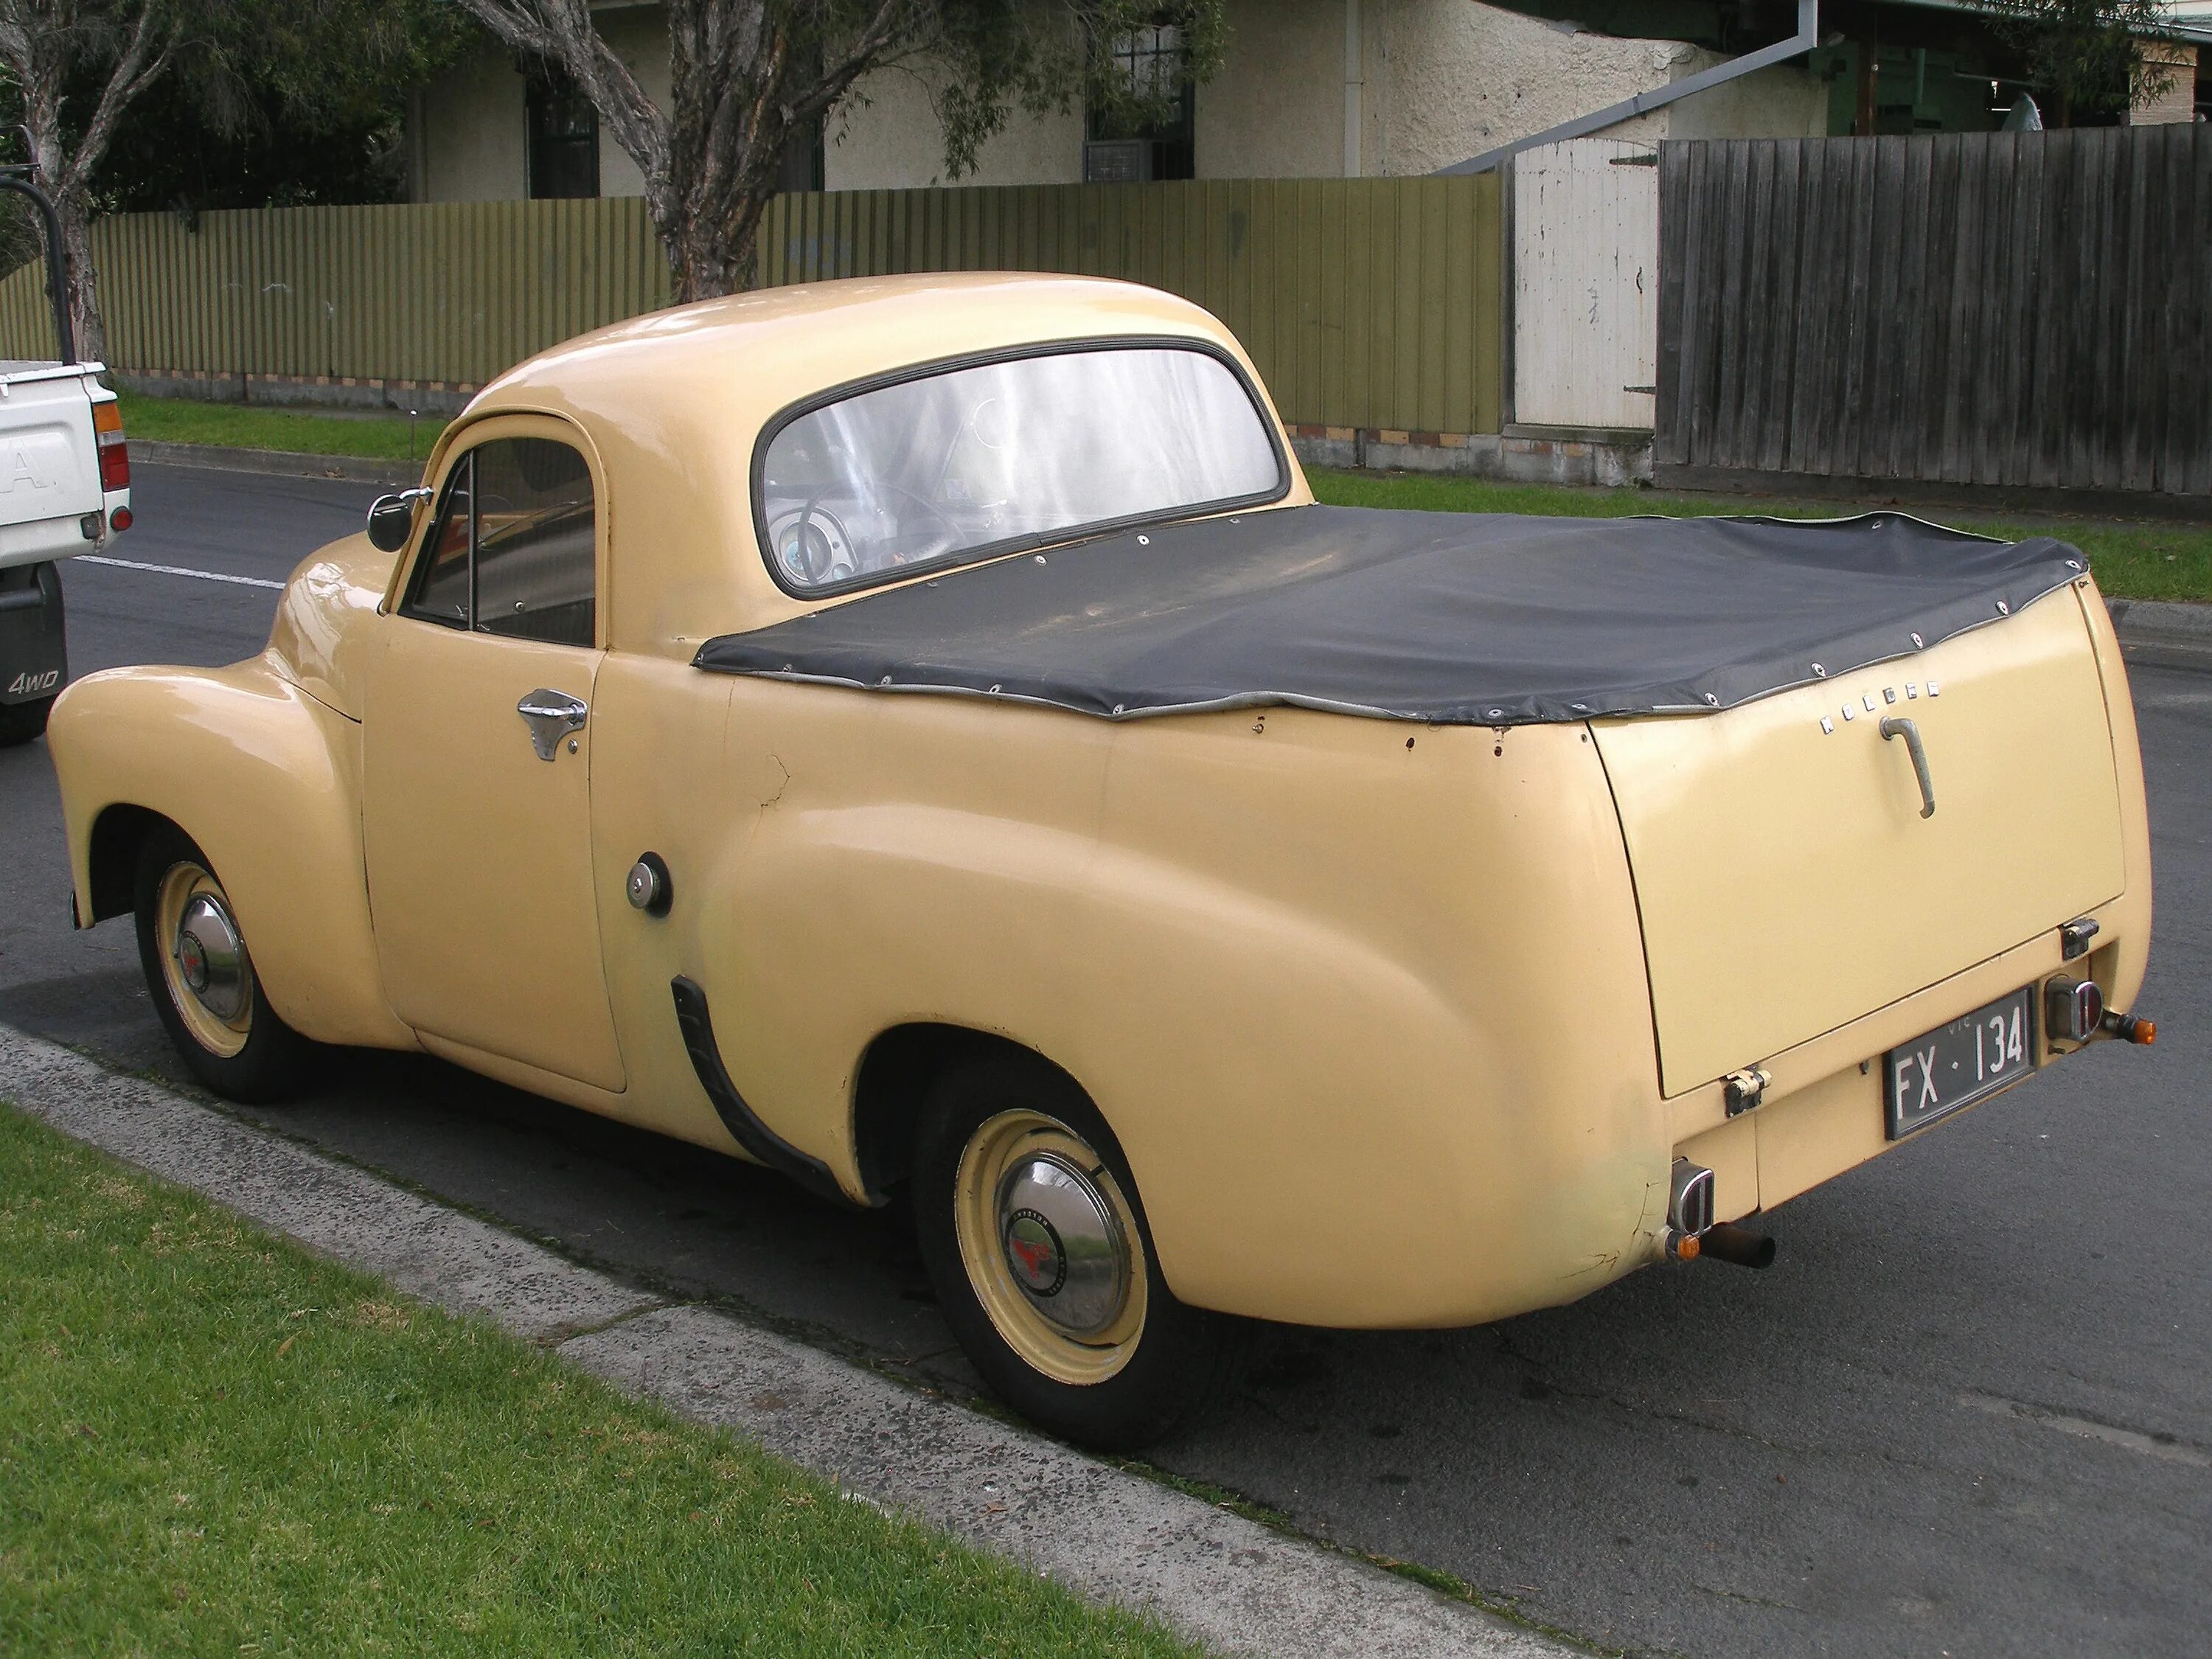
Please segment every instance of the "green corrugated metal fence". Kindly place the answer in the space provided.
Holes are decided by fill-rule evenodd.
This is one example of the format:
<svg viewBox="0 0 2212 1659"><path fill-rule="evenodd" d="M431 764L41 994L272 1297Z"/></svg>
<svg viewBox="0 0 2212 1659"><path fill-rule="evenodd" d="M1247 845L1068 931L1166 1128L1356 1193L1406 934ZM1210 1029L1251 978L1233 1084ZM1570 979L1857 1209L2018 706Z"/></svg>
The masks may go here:
<svg viewBox="0 0 2212 1659"><path fill-rule="evenodd" d="M1250 349L1287 420L1297 424L1466 433L1498 430L1501 392L1502 216L1495 177L1465 179L1231 181L818 193L779 198L763 229L763 276L768 283L933 270L1031 269L1127 277L1183 294L1222 317ZM529 354L583 330L669 303L668 272L639 198L212 211L190 228L176 215L129 215L101 222L93 233L114 367L125 372L479 384ZM51 355L39 269L27 267L0 283L0 355Z"/></svg>
<svg viewBox="0 0 2212 1659"><path fill-rule="evenodd" d="M325 207L205 212L191 229L174 214L137 214L104 219L92 232L112 367L132 372L378 379L478 385L523 357L577 332L669 303L669 272L639 199ZM52 356L52 331L35 264L0 283L0 343L9 356Z"/></svg>
<svg viewBox="0 0 2212 1659"><path fill-rule="evenodd" d="M1501 389L1502 216L1496 175L1468 178L1348 180L1252 180L818 193L778 198L763 234L763 274L769 283L934 270L1011 269L1068 271L1138 280L1191 298L1227 323L1251 353L1286 420L1297 424L1482 434L1498 430Z"/></svg>

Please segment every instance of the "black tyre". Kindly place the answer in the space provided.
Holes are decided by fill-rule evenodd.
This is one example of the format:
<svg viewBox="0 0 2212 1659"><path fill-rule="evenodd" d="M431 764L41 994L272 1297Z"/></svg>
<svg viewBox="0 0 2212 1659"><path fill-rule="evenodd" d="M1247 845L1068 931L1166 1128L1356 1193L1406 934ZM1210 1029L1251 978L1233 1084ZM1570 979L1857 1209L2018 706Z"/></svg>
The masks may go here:
<svg viewBox="0 0 2212 1659"><path fill-rule="evenodd" d="M1041 1063L1006 1055L969 1062L944 1074L923 1104L914 1164L914 1205L920 1248L940 1303L963 1347L994 1392L1028 1419L1082 1446L1131 1451L1194 1419L1217 1395L1233 1367L1240 1322L1177 1302L1163 1280L1136 1188L1111 1129L1067 1078Z"/></svg>
<svg viewBox="0 0 2212 1659"><path fill-rule="evenodd" d="M45 732L55 698L50 696L27 702L0 706L0 748L17 746L34 740Z"/></svg>
<svg viewBox="0 0 2212 1659"><path fill-rule="evenodd" d="M166 824L149 835L139 855L135 889L136 922L142 966L156 1012L177 1049L200 1083L226 1098L252 1104L278 1101L295 1093L303 1080L313 1047L279 1018L270 1007L222 884L202 851L179 830Z"/></svg>

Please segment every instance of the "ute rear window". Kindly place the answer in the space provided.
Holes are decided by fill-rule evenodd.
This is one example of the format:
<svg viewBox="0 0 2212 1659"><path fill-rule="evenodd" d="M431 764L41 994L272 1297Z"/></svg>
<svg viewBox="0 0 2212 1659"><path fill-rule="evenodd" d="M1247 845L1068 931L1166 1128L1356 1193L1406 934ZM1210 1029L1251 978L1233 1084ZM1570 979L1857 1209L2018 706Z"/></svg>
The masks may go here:
<svg viewBox="0 0 2212 1659"><path fill-rule="evenodd" d="M772 429L758 463L757 498L765 552L778 582L795 594L828 593L1101 528L1275 499L1288 485L1273 429L1240 374L1225 359L1192 347L1143 345L1066 349L948 368L855 391L799 413Z"/></svg>

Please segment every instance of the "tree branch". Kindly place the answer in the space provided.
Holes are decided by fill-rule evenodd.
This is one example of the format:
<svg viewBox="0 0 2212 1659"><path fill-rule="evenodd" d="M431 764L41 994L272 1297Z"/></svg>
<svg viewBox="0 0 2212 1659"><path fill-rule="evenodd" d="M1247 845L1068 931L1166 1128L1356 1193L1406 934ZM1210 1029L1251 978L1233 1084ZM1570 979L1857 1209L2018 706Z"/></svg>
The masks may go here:
<svg viewBox="0 0 2212 1659"><path fill-rule="evenodd" d="M650 197L665 189L668 169L668 123L630 70L593 27L586 0L458 0L459 4L509 47L560 66L586 93L616 142L639 167Z"/></svg>
<svg viewBox="0 0 2212 1659"><path fill-rule="evenodd" d="M106 155L118 122L128 106L161 76L169 62L170 50L165 31L150 9L139 13L129 39L114 64L74 153L64 165L62 176L52 181L52 191L58 197L78 193Z"/></svg>

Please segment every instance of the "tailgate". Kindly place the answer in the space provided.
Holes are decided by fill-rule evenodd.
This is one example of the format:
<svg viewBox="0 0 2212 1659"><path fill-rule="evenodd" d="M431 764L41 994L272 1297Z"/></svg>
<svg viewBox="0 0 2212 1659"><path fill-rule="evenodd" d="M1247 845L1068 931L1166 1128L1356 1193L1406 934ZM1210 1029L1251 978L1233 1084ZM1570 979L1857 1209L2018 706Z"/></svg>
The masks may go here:
<svg viewBox="0 0 2212 1659"><path fill-rule="evenodd" d="M37 562L94 550L77 526L83 514L101 512L104 503L86 368L81 365L8 376L4 398L0 397L0 566Z"/></svg>
<svg viewBox="0 0 2212 1659"><path fill-rule="evenodd" d="M2115 897L2124 886L2120 801L2102 684L2079 598L2063 586L2013 616L1917 654L1709 715L1602 720L1592 725L1620 814L1642 919L1664 1091L1669 1097L1757 1062L1961 970ZM1882 717L1911 717L1923 736L1937 811L1926 818L1906 742L1881 737Z"/></svg>

